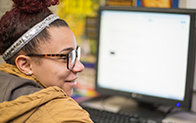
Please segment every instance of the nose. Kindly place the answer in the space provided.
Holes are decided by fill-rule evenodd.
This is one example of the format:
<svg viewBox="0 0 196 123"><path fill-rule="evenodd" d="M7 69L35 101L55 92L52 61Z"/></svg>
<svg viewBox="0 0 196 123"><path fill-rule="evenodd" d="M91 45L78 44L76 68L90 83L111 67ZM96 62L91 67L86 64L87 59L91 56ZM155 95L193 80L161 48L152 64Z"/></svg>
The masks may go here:
<svg viewBox="0 0 196 123"><path fill-rule="evenodd" d="M74 68L71 70L74 72L82 72L84 70L84 66L77 58L76 61Z"/></svg>

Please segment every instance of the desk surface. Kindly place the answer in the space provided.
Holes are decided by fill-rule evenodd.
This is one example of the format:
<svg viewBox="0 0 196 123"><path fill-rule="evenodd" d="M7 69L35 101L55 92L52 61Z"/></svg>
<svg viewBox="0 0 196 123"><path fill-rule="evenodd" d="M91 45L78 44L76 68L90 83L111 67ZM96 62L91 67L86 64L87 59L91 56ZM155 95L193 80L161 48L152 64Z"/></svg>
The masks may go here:
<svg viewBox="0 0 196 123"><path fill-rule="evenodd" d="M165 123L170 123L168 122L173 123L196 123L196 114L195 113L187 112L177 112L179 113L169 114L165 119L164 118L162 122Z"/></svg>

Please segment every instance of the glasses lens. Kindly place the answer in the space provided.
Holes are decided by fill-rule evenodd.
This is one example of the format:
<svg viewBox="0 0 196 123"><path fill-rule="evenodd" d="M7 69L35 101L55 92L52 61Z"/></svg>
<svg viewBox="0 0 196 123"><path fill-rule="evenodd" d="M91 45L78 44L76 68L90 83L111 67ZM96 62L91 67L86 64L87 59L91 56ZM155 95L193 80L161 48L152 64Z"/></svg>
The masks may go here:
<svg viewBox="0 0 196 123"><path fill-rule="evenodd" d="M76 59L76 51L75 50L71 51L68 55L68 59L69 57L68 62L68 68L71 69L74 67Z"/></svg>
<svg viewBox="0 0 196 123"><path fill-rule="evenodd" d="M78 47L77 50L77 59L80 60L81 52L81 47Z"/></svg>

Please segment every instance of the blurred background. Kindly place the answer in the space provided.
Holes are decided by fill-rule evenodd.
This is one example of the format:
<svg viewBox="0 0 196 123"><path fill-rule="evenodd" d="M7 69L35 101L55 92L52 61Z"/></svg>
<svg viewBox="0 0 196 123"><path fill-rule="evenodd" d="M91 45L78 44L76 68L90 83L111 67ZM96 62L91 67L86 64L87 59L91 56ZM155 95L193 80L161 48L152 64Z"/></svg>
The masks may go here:
<svg viewBox="0 0 196 123"><path fill-rule="evenodd" d="M78 43L82 48L82 52L81 61L84 65L86 67L84 71L81 73L79 75L78 83L76 89L75 87L73 98L80 100L79 99L80 95L86 95L84 96L89 97L97 95L98 94L94 91L95 77L96 55L96 48L97 48L96 44L97 34L97 12L99 8L99 6L119 6L142 7L150 7L173 8L182 8L195 9L196 7L196 1L194 0L59 0L60 4L56 6L50 8L53 12L53 13L57 14L60 18L65 20L69 25L75 36ZM12 4L12 0L0 0L0 17L7 11L11 9ZM1 56L0 57L0 63L4 62Z"/></svg>

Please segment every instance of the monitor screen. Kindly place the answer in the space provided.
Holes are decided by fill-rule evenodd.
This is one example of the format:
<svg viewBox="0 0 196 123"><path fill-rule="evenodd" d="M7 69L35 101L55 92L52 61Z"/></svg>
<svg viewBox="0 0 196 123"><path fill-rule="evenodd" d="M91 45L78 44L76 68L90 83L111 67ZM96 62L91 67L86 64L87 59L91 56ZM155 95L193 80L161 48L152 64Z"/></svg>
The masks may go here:
<svg viewBox="0 0 196 123"><path fill-rule="evenodd" d="M186 108L190 108L192 96L192 88L194 76L195 52L195 11L191 10L179 9L144 8L126 7L100 7L99 12L97 50L96 85L96 90L101 93L112 95L119 95L129 97L141 102L153 103Z"/></svg>

